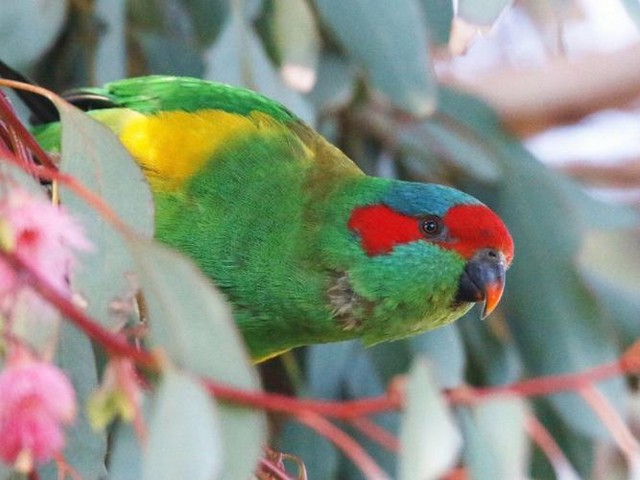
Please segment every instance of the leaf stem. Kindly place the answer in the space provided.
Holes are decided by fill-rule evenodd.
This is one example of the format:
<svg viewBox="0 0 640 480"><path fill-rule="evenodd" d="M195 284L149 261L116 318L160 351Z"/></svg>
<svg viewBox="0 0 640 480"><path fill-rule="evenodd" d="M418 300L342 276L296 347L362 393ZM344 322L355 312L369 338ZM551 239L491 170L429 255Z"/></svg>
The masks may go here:
<svg viewBox="0 0 640 480"><path fill-rule="evenodd" d="M24 126L15 113L5 94L0 91L0 116L6 123L9 128L19 137L22 142L40 161L42 165L52 169L56 169L55 165L48 155L36 141L28 130ZM0 85L3 83L0 79Z"/></svg>
<svg viewBox="0 0 640 480"><path fill-rule="evenodd" d="M349 423L361 433L377 443L389 451L396 453L399 451L400 447L398 439L384 428L380 426L368 417L358 417L349 420Z"/></svg>
<svg viewBox="0 0 640 480"><path fill-rule="evenodd" d="M618 447L624 455L629 465L639 464L640 458L640 445L629 429L610 402L594 385L588 384L577 390L580 395L596 414L611 434Z"/></svg>
<svg viewBox="0 0 640 480"><path fill-rule="evenodd" d="M573 467L558 444L545 427L533 414L529 414L526 419L525 423L525 427L529 435L533 441L545 455L549 461L555 473L557 478L574 479L578 480L579 478Z"/></svg>
<svg viewBox="0 0 640 480"><path fill-rule="evenodd" d="M149 352L135 347L127 342L125 338L119 334L112 333L90 318L70 301L67 297L34 271L18 256L8 251L0 250L0 257L13 269L20 274L33 289L48 302L59 310L62 315L78 328L103 347L110 355L128 357L139 366L157 370L159 366L156 357Z"/></svg>
<svg viewBox="0 0 640 480"><path fill-rule="evenodd" d="M388 476L356 441L343 431L321 416L315 413L309 411L295 415L296 420L315 431L320 435L334 443L358 468L367 479L376 480L389 480Z"/></svg>

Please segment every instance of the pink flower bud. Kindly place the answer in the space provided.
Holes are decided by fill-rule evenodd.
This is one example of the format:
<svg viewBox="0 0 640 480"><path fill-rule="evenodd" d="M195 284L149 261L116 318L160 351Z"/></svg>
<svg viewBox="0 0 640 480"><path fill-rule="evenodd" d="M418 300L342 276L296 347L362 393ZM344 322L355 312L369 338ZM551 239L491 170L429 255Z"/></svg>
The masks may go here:
<svg viewBox="0 0 640 480"><path fill-rule="evenodd" d="M12 188L5 192L4 196L0 197L0 248L11 252L20 257L27 265L61 292L68 292L67 276L75 263L74 250L89 250L90 246L77 222L63 208L52 204L45 199L18 188ZM15 274L4 262L0 261L0 297L13 293L19 286Z"/></svg>
<svg viewBox="0 0 640 480"><path fill-rule="evenodd" d="M7 464L14 464L20 457L23 463L25 456L32 462L45 463L61 451L64 446L64 438L63 425L71 423L75 415L75 394L71 383L60 369L49 363L34 360L23 353L9 359L7 366L0 374L0 459Z"/></svg>

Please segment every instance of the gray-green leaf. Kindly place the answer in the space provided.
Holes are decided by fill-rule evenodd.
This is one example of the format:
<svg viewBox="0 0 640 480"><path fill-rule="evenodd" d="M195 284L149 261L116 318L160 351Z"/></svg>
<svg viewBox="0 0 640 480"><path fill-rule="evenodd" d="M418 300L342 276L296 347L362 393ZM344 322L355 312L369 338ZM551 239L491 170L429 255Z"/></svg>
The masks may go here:
<svg viewBox="0 0 640 480"><path fill-rule="evenodd" d="M454 464L462 444L459 432L448 407L431 375L424 359L417 358L410 370L406 393L406 405L400 431L400 437L401 447L398 477L402 480L424 480L440 478Z"/></svg>
<svg viewBox="0 0 640 480"><path fill-rule="evenodd" d="M149 436L147 449L143 463L142 480L174 480L180 478L195 480L210 480L218 478L222 465L222 444L214 401L197 380L184 373L168 371L159 389L156 404L149 425Z"/></svg>
<svg viewBox="0 0 640 480"><path fill-rule="evenodd" d="M77 109L65 103L57 103L62 125L62 148L61 171L71 175L92 192L101 197L124 222L141 234L150 237L153 233L153 202L150 190L139 167L125 148L108 128ZM84 296L88 303L87 312L108 326L112 326L112 319L108 313L114 300L131 297L134 291L128 277L134 267L120 234L88 204L69 189L61 187L60 194L63 204L78 218L95 249L85 257L82 268L73 279L74 288Z"/></svg>
<svg viewBox="0 0 640 480"><path fill-rule="evenodd" d="M398 0L391 2L383 2L376 0L315 0L319 12L344 48L370 75L374 86L400 108L420 116L431 114L436 106L436 83L430 66L427 29L422 10L417 0Z"/></svg>
<svg viewBox="0 0 640 480"><path fill-rule="evenodd" d="M149 339L151 345L166 352L174 363L191 371L222 383L249 390L260 390L259 380L250 362L239 333L235 326L231 313L222 296L211 283L189 259L157 243L138 238L129 238L129 244L138 266L138 272L150 318L151 327ZM266 421L263 412L244 408L239 408L224 404L219 407L224 456L224 467L223 478L232 479L247 478L252 472L266 440Z"/></svg>

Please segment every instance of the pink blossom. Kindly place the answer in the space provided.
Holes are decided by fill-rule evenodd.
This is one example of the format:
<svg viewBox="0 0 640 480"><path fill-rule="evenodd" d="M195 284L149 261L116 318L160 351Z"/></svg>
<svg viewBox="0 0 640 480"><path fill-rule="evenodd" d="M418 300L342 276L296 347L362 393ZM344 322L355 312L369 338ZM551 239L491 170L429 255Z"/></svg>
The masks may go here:
<svg viewBox="0 0 640 480"><path fill-rule="evenodd" d="M62 293L69 293L67 278L70 271L75 265L74 250L88 250L90 246L77 222L61 207L52 204L46 198L37 196L19 188L10 188L0 198L0 247L16 255L41 277ZM0 306L5 313L15 304L16 300L24 290L23 285L18 284L18 278L11 268L0 259Z"/></svg>
<svg viewBox="0 0 640 480"><path fill-rule="evenodd" d="M10 465L21 459L28 458L30 462L44 463L61 451L64 446L64 438L63 425L71 423L74 419L76 407L74 390L69 380L60 369L50 363L34 360L23 351L17 355L13 355L0 375L0 459Z"/></svg>

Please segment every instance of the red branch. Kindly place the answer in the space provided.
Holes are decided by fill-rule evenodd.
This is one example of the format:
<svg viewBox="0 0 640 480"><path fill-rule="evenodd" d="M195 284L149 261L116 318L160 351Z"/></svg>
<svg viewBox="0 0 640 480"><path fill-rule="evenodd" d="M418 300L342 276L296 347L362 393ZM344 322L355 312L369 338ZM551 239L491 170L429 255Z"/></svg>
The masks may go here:
<svg viewBox="0 0 640 480"><path fill-rule="evenodd" d="M217 383L209 379L203 378L203 384L216 398L239 405L290 414L298 414L310 411L335 418L348 419L401 408L399 401L386 395L347 402L334 402L302 399L282 395L251 391ZM156 371L160 370L159 361L150 351L138 348L127 342L125 337L120 334L109 331L79 309L63 294L58 291L28 266L21 258L10 252L0 251L0 256L11 268L20 273L34 290L55 307L78 328L99 344L110 354L117 357L127 357L141 367Z"/></svg>
<svg viewBox="0 0 640 480"><path fill-rule="evenodd" d="M30 149L36 157L40 160L41 164L48 168L55 169L55 165L29 132L18 118L15 113L5 94L0 91L0 116L22 141L28 149Z"/></svg>
<svg viewBox="0 0 640 480"><path fill-rule="evenodd" d="M400 447L398 439L384 428L380 426L368 417L359 417L350 420L349 423L361 433L370 439L374 441L389 451L396 453L399 451Z"/></svg>
<svg viewBox="0 0 640 480"><path fill-rule="evenodd" d="M317 433L333 442L359 469L367 479L376 480L385 480L390 478L386 474L375 462L357 442L340 429L318 414L310 412L304 412L295 416L296 420L317 432Z"/></svg>
<svg viewBox="0 0 640 480"><path fill-rule="evenodd" d="M596 414L612 435L616 443L621 451L625 456L629 464L637 463L640 456L640 445L621 418L618 413L605 396L593 385L585 385L577 391Z"/></svg>
<svg viewBox="0 0 640 480"><path fill-rule="evenodd" d="M30 268L19 256L7 251L0 251L1 258L13 269L20 274L35 291L58 310L78 328L99 344L110 354L116 356L123 356L129 358L141 367L158 369L157 359L149 352L138 349L127 342L122 335L113 333L103 327L98 323L90 318L81 310L68 300L68 298Z"/></svg>
<svg viewBox="0 0 640 480"><path fill-rule="evenodd" d="M635 366L625 364L619 361L604 364L575 373L567 374L550 375L522 381L503 386L479 388L473 389L474 396L492 396L506 394L517 394L524 397L528 397L546 395L566 391L578 391L586 385L599 382L619 375L625 372L630 372L635 370Z"/></svg>
<svg viewBox="0 0 640 480"><path fill-rule="evenodd" d="M555 440L541 422L535 416L530 414L526 419L525 427L529 435L533 441L540 449L544 453L555 472L557 478L564 478L563 472L572 471L574 470L569 461ZM575 478L578 478L577 473Z"/></svg>
<svg viewBox="0 0 640 480"><path fill-rule="evenodd" d="M244 406L263 409L275 412L297 415L310 412L338 419L352 419L386 411L396 410L402 407L399 402L386 395L356 400L335 402L319 400L312 400L271 393L252 392L221 384L207 379L203 379L205 388L218 399Z"/></svg>
<svg viewBox="0 0 640 480"><path fill-rule="evenodd" d="M127 226L102 198L91 191L84 186L73 177L63 173L56 169L21 162L16 158L12 156L8 156L2 159L20 168L27 173L35 176L40 179L50 181L55 181L64 186L81 198L106 220L122 233L131 233L131 229Z"/></svg>
<svg viewBox="0 0 640 480"><path fill-rule="evenodd" d="M344 402L337 402L303 399L282 395L250 391L218 383L209 379L203 379L204 386L214 395L221 400L240 405L294 415L309 411L339 419L351 419L391 410L397 410L403 406L399 395L387 395ZM111 355L127 357L141 367L158 371L160 367L157 359L152 353L129 344L121 334L111 332L89 317L35 272L18 257L10 252L0 252L0 256L14 269L26 277L30 284L40 295L54 306L78 328L99 344ZM578 390L589 383L601 381L624 372L638 371L638 366L633 362L615 362L573 374L542 377L500 387L474 389L472 397L497 395L508 393L528 396L549 394L570 390ZM467 403L459 397L454 395L450 398L453 403Z"/></svg>
<svg viewBox="0 0 640 480"><path fill-rule="evenodd" d="M291 480L288 474L277 465L270 460L266 458L260 458L260 464L261 468L270 476L264 477L265 479L282 480Z"/></svg>

